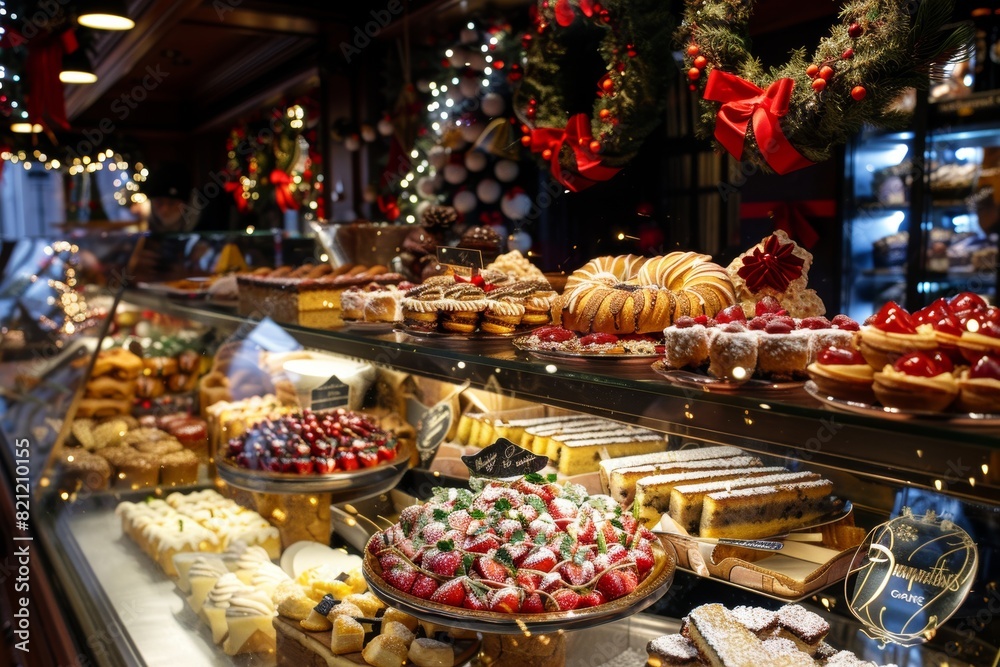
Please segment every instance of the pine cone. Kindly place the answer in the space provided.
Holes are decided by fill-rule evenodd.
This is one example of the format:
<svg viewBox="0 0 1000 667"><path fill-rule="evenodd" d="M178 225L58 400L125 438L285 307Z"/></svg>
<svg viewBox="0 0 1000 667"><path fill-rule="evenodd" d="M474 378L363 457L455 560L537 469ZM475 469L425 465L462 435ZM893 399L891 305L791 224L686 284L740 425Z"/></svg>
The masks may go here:
<svg viewBox="0 0 1000 667"><path fill-rule="evenodd" d="M424 212L421 219L421 225L428 230L437 231L444 231L451 227L458 219L458 213L453 207L447 206L430 206Z"/></svg>

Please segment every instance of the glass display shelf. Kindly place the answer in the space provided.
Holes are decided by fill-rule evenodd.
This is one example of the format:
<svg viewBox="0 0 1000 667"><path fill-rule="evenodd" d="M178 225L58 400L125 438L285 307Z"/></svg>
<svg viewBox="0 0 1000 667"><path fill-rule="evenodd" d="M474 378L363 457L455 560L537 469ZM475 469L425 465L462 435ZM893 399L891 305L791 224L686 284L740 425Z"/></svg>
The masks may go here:
<svg viewBox="0 0 1000 667"><path fill-rule="evenodd" d="M421 341L399 333L365 334L343 329L327 331L280 325L303 346L363 359L401 371L450 382L465 382L498 393L548 405L594 414L660 430L677 437L737 446L760 453L801 460L876 478L898 487L916 486L982 502L1000 502L1000 427L993 425L978 427L958 426L945 421L892 421L872 416L826 410L804 391L715 393L672 385L646 366L541 361L515 349L506 338L484 345L479 341ZM246 320L229 309L171 301L139 292L127 292L123 300L233 332L248 325Z"/></svg>

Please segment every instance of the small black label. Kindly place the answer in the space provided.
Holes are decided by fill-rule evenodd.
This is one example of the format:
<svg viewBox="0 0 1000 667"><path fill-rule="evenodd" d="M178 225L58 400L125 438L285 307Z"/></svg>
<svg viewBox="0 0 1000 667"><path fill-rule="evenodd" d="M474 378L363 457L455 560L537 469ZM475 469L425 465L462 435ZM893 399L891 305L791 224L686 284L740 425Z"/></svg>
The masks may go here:
<svg viewBox="0 0 1000 667"><path fill-rule="evenodd" d="M416 445L423 465L429 464L450 430L455 418L452 402L450 398L439 403L425 412L418 424L416 439Z"/></svg>
<svg viewBox="0 0 1000 667"><path fill-rule="evenodd" d="M339 604L339 601L335 599L331 594L325 594L320 603L314 607L314 611L326 617L334 607Z"/></svg>
<svg viewBox="0 0 1000 667"><path fill-rule="evenodd" d="M473 455L462 456L463 461L469 469L471 474L479 477L502 478L516 477L538 472L548 465L548 457L537 455L504 438L499 438L497 441Z"/></svg>
<svg viewBox="0 0 1000 667"><path fill-rule="evenodd" d="M335 376L329 379L326 383L312 390L311 395L311 408L314 412L324 410L346 407L349 405L349 399L350 389L348 385L344 383Z"/></svg>
<svg viewBox="0 0 1000 667"><path fill-rule="evenodd" d="M439 263L454 267L460 268L466 270L463 272L456 271L456 273L463 273L471 276L473 272L481 271L484 267L482 254L481 250L456 247L439 246L437 249L437 257Z"/></svg>

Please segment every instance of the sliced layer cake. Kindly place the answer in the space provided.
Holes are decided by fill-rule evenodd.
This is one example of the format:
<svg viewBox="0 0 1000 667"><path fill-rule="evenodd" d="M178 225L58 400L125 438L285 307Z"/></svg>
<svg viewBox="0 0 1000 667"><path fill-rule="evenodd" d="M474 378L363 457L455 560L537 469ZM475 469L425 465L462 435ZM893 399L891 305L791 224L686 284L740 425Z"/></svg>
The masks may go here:
<svg viewBox="0 0 1000 667"><path fill-rule="evenodd" d="M697 447L632 456L626 456L602 460L600 464L600 475L601 483L605 493L610 493L610 476L616 470L630 467L699 460L728 458L743 455L743 451L738 448L730 446L711 446L709 447Z"/></svg>
<svg viewBox="0 0 1000 667"><path fill-rule="evenodd" d="M829 498L833 490L833 484L828 480L819 480L780 484L711 493L704 497L699 533L701 537L752 539L779 534L803 527L830 510Z"/></svg>
<svg viewBox="0 0 1000 667"><path fill-rule="evenodd" d="M728 458L673 462L667 462L616 469L611 473L609 495L624 505L628 505L633 499L637 482L643 478L660 475L723 469L758 467L763 465L759 458L751 456L734 456Z"/></svg>

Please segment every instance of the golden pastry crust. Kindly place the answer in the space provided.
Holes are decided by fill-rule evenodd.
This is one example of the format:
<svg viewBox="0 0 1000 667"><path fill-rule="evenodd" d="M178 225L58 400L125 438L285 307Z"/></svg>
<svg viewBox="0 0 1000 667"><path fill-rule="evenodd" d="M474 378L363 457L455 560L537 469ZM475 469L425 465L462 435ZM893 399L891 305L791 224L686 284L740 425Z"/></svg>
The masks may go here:
<svg viewBox="0 0 1000 667"><path fill-rule="evenodd" d="M900 409L939 412L946 410L957 398L959 391L959 384L950 373L943 373L932 378L915 377L896 371L890 366L886 366L882 371L874 374L873 390L876 397L883 406Z"/></svg>

